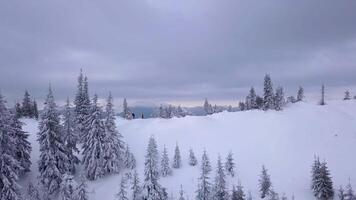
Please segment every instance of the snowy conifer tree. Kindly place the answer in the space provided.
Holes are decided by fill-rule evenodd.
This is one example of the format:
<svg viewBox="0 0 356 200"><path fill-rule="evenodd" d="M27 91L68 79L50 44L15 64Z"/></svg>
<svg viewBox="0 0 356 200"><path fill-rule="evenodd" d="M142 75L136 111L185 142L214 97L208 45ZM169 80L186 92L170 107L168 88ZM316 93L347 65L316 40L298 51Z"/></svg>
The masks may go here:
<svg viewBox="0 0 356 200"><path fill-rule="evenodd" d="M275 103L274 107L277 111L282 110L283 107L285 103L284 92L282 87L278 87L276 90L276 93L274 101Z"/></svg>
<svg viewBox="0 0 356 200"><path fill-rule="evenodd" d="M124 98L123 105L123 116L124 118L129 120L133 119L133 116L131 111L128 107L128 105L126 99L127 98Z"/></svg>
<svg viewBox="0 0 356 200"><path fill-rule="evenodd" d="M269 192L268 196L268 200L279 200L279 196L277 192L275 192L272 188Z"/></svg>
<svg viewBox="0 0 356 200"><path fill-rule="evenodd" d="M19 191L19 185L17 184L18 176L18 170L20 163L16 159L14 154L16 146L12 138L14 134L11 125L11 115L5 105L6 102L0 92L0 199L13 200L22 200L21 195Z"/></svg>
<svg viewBox="0 0 356 200"><path fill-rule="evenodd" d="M246 98L246 103L245 103L247 111L248 110L252 109L256 109L258 108L257 103L257 97L254 87L251 87L251 88L247 97Z"/></svg>
<svg viewBox="0 0 356 200"><path fill-rule="evenodd" d="M190 147L189 154L189 165L194 166L196 166L198 163L194 153L192 149Z"/></svg>
<svg viewBox="0 0 356 200"><path fill-rule="evenodd" d="M105 136L104 149L105 153L104 158L103 168L104 168L106 174L114 173L118 173L120 170L120 168L126 163L122 163L125 161L123 157L125 149L124 144L122 140L122 135L117 131L115 121L115 113L113 107L113 99L111 93L109 93L109 97L108 97L104 115Z"/></svg>
<svg viewBox="0 0 356 200"><path fill-rule="evenodd" d="M143 199L148 200L166 200L168 196L165 190L158 182L159 177L158 164L158 154L157 145L155 140L153 136L151 136L147 147L147 151L145 159L145 166L144 175L145 177L143 187Z"/></svg>
<svg viewBox="0 0 356 200"><path fill-rule="evenodd" d="M234 177L235 174L234 170L235 172L235 164L233 160L233 156L232 152L229 152L229 153L226 159L225 164L225 168L227 175L231 175L229 176Z"/></svg>
<svg viewBox="0 0 356 200"><path fill-rule="evenodd" d="M127 182L126 177L122 177L120 183L119 191L116 195L116 199L119 200L129 200L127 192Z"/></svg>
<svg viewBox="0 0 356 200"><path fill-rule="evenodd" d="M231 200L246 200L246 197L244 192L243 189L242 185L239 183L237 187L233 186L231 197Z"/></svg>
<svg viewBox="0 0 356 200"><path fill-rule="evenodd" d="M343 100L350 100L351 98L350 92L347 90L345 91L345 95Z"/></svg>
<svg viewBox="0 0 356 200"><path fill-rule="evenodd" d="M21 104L17 102L15 105L15 110L16 116L17 118L21 118L22 116L22 111Z"/></svg>
<svg viewBox="0 0 356 200"><path fill-rule="evenodd" d="M312 172L313 172L312 177L312 187L314 195L317 199L322 200L327 200L332 199L334 195L333 184L330 175L329 171L326 165L326 162L318 163L318 161L315 161Z"/></svg>
<svg viewBox="0 0 356 200"><path fill-rule="evenodd" d="M345 192L343 188L342 187L341 185L338 191L338 199L341 200L345 200Z"/></svg>
<svg viewBox="0 0 356 200"><path fill-rule="evenodd" d="M181 167L182 165L181 157L179 148L178 144L176 144L174 156L173 161L173 168L177 168L176 169Z"/></svg>
<svg viewBox="0 0 356 200"><path fill-rule="evenodd" d="M355 200L356 198L355 194L354 193L353 189L351 185L351 184L350 180L348 184L346 187L344 198L346 200Z"/></svg>
<svg viewBox="0 0 356 200"><path fill-rule="evenodd" d="M303 101L304 97L304 91L303 87L299 86L298 92L297 93L297 97L296 101Z"/></svg>
<svg viewBox="0 0 356 200"><path fill-rule="evenodd" d="M127 144L124 152L124 164L127 169L134 169L136 166L136 162L135 158L133 154L130 150L128 145Z"/></svg>
<svg viewBox="0 0 356 200"><path fill-rule="evenodd" d="M33 112L31 99L29 94L27 90L26 89L24 96L22 104L22 116L32 118L33 116Z"/></svg>
<svg viewBox="0 0 356 200"><path fill-rule="evenodd" d="M325 100L325 87L323 83L321 90L321 99L319 103L319 105L326 105Z"/></svg>
<svg viewBox="0 0 356 200"><path fill-rule="evenodd" d="M86 180L84 175L82 175L79 183L76 188L75 200L89 200L87 189L87 187Z"/></svg>
<svg viewBox="0 0 356 200"><path fill-rule="evenodd" d="M36 119L40 118L39 117L39 115L37 103L35 99L33 102L33 117Z"/></svg>
<svg viewBox="0 0 356 200"><path fill-rule="evenodd" d="M73 154L75 153L79 153L79 151L77 147L78 136L75 131L74 117L73 116L71 110L69 99L67 97L67 104L66 102L63 118L64 123L63 124L63 131L64 141L67 148L67 155L69 159L69 168L71 173L74 174L75 172L75 165L79 163L79 159Z"/></svg>
<svg viewBox="0 0 356 200"><path fill-rule="evenodd" d="M132 180L131 184L132 184L131 188L132 192L132 200L137 200L141 199L142 191L142 189L140 185L140 182L137 171L135 170L133 174Z"/></svg>
<svg viewBox="0 0 356 200"><path fill-rule="evenodd" d="M184 195L184 193L182 185L180 185L179 196L179 200L185 200Z"/></svg>
<svg viewBox="0 0 356 200"><path fill-rule="evenodd" d="M164 177L172 174L172 168L171 170L169 159L167 150L165 146L164 145L163 153L162 151L161 164L161 175Z"/></svg>
<svg viewBox="0 0 356 200"><path fill-rule="evenodd" d="M208 101L206 97L204 103L203 107L206 114L207 115L213 114L213 109L211 103L210 105Z"/></svg>
<svg viewBox="0 0 356 200"><path fill-rule="evenodd" d="M214 191L213 199L216 200L224 200L228 199L228 193L226 185L226 178L221 160L221 158L220 156L218 157L216 175L214 184L214 188L213 193Z"/></svg>
<svg viewBox="0 0 356 200"><path fill-rule="evenodd" d="M75 192L76 192L75 190L77 186L77 184L74 180L72 175L68 174L64 174L62 178L62 181L60 189L60 200L74 200L76 195Z"/></svg>
<svg viewBox="0 0 356 200"><path fill-rule="evenodd" d="M209 175L211 171L211 167L209 159L206 153L206 151L204 151L202 156L201 167L201 171L199 179L198 189L196 192L197 194L196 199L199 200L209 200L212 192L212 187L210 181Z"/></svg>
<svg viewBox="0 0 356 200"><path fill-rule="evenodd" d="M53 95L51 87L49 87L49 90L39 124L39 129L38 138L40 149L40 157L38 165L39 169L40 176L40 180L46 189L49 195L55 194L59 190L62 180L62 174L63 174L69 171L69 160L66 147L62 135L62 130L56 104L55 104Z"/></svg>
<svg viewBox="0 0 356 200"><path fill-rule="evenodd" d="M269 74L266 74L264 80L264 88L263 105L263 109L265 110L274 109L274 97L273 86L272 81Z"/></svg>
<svg viewBox="0 0 356 200"><path fill-rule="evenodd" d="M88 133L85 140L83 144L83 158L82 162L86 171L86 177L90 180L95 180L105 175L105 169L103 168L104 162L104 156L107 155L105 144L105 128L104 124L102 120L102 112L101 108L98 104L98 99L97 95L94 95L90 116L88 118Z"/></svg>
<svg viewBox="0 0 356 200"><path fill-rule="evenodd" d="M259 188L260 192L260 195L262 199L266 197L269 193L271 191L271 187L272 185L270 180L270 176L268 175L267 170L264 165L263 167L262 165L262 172L260 176L259 182L260 190Z"/></svg>
<svg viewBox="0 0 356 200"><path fill-rule="evenodd" d="M37 186L36 186L32 184L34 183L30 182L27 188L27 200L41 200L41 199Z"/></svg>

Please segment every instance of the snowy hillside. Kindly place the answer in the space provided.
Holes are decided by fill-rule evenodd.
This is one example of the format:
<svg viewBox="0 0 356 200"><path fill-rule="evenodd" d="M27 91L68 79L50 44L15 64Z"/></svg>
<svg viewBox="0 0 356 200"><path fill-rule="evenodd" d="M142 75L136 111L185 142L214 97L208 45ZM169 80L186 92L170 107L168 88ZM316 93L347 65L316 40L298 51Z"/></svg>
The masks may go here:
<svg viewBox="0 0 356 200"><path fill-rule="evenodd" d="M356 151L356 101L331 101L325 106L318 106L313 102L292 104L283 111L279 112L273 111L257 111L235 112L231 113L225 112L208 116L202 116L167 119L157 119L117 120L118 129L129 144L137 160L137 168L142 182L143 165L148 139L152 134L157 141L160 152L165 144L172 162L175 144L179 145L183 161L183 168L173 170L173 175L159 180L162 185L167 188L169 196L178 196L179 187L181 183L188 199L194 199L200 167L192 167L188 165L188 152L190 147L194 150L199 162L204 149L206 150L213 166L211 177L215 178L215 167L218 155L225 159L229 151L233 151L236 164L237 177L228 180L229 188L240 180L246 192L250 190L254 198L258 200L258 181L262 165L266 166L271 177L273 188L280 194L284 193L290 198L294 193L295 199L306 200L314 198L310 190L310 173L314 154L327 161L334 183L334 188L347 184L349 176L353 185L356 180L355 170L356 162L354 155ZM112 175L89 183L89 189L91 200L111 200L118 191L121 175ZM23 127L29 134L33 149L32 154L32 172L19 182L26 189L27 180L38 176L37 162L39 155L38 144L36 140L37 122L32 120L23 120L27 124Z"/></svg>

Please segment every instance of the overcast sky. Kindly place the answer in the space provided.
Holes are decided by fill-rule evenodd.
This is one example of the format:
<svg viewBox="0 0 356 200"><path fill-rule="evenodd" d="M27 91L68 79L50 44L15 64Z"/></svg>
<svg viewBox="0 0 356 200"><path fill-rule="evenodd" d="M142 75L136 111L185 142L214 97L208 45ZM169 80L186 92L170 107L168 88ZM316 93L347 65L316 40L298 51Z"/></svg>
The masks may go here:
<svg viewBox="0 0 356 200"><path fill-rule="evenodd" d="M309 93L316 93L323 82L341 98L345 89L350 89L356 95L356 0L177 0L114 0L110 1L54 0L37 0L33 1L13 0L0 0L0 89L10 103L22 98L25 89L29 90L33 97L40 100L44 98L49 82L52 84L57 100L62 100L68 96L74 97L77 77L81 67L89 78L91 95L95 92L104 98L110 90L119 101L125 96L133 103L167 102L188 105L192 105L206 97L218 102L230 102L245 96L249 87L254 85L260 92L265 72L272 76L275 86L280 85L284 86L288 94L294 93L298 85L303 85Z"/></svg>

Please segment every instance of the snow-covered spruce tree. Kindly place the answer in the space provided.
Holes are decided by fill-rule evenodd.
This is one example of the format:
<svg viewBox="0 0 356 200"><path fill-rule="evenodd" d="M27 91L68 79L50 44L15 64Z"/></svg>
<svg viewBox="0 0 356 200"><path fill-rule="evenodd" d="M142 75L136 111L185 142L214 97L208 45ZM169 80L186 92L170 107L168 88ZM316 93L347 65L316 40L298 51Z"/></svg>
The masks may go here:
<svg viewBox="0 0 356 200"><path fill-rule="evenodd" d="M208 101L206 97L204 103L203 107L206 115L214 114L213 113L213 109L211 105L211 103L210 105Z"/></svg>
<svg viewBox="0 0 356 200"><path fill-rule="evenodd" d="M233 186L231 197L231 200L246 200L246 197L244 192L243 189L242 185L239 183L237 187Z"/></svg>
<svg viewBox="0 0 356 200"><path fill-rule="evenodd" d="M127 190L127 182L126 177L122 177L121 179L118 193L115 195L117 200L129 200Z"/></svg>
<svg viewBox="0 0 356 200"><path fill-rule="evenodd" d="M90 180L95 180L105 175L106 172L104 168L104 156L107 155L105 144L105 127L102 118L103 113L101 108L98 104L98 99L97 95L94 95L93 102L91 108L91 113L88 119L87 124L89 125L87 129L88 131L86 138L83 144L83 153L82 151L83 157L82 162L86 171L86 177Z"/></svg>
<svg viewBox="0 0 356 200"><path fill-rule="evenodd" d="M56 104L55 103L51 87L49 87L48 95L47 95L43 111L41 115L41 119L39 123L39 127L38 138L40 149L40 158L38 163L39 171L40 175L39 176L41 182L45 188L49 195L57 193L60 187L62 180L62 174L69 172L69 160L68 156L67 149L63 140L62 134L62 130Z"/></svg>
<svg viewBox="0 0 356 200"><path fill-rule="evenodd" d="M18 168L18 175L22 175L25 173L30 171L31 162L30 158L30 154L32 149L30 144L28 140L28 136L29 136L26 132L22 130L22 127L23 123L19 121L19 120L16 116L16 114L11 114L11 126L13 135L15 151L14 154L16 159L20 164Z"/></svg>
<svg viewBox="0 0 356 200"><path fill-rule="evenodd" d="M171 170L169 159L167 150L165 146L164 145L163 153L162 151L161 164L161 175L164 177L168 176L172 174L172 168Z"/></svg>
<svg viewBox="0 0 356 200"><path fill-rule="evenodd" d="M351 184L350 180L346 187L344 198L344 200L355 200L356 198L356 197L354 193L353 189L351 185Z"/></svg>
<svg viewBox="0 0 356 200"><path fill-rule="evenodd" d="M145 161L144 177L145 177L142 191L143 199L148 200L165 200L169 197L168 196L165 190L158 182L159 177L158 164L158 154L157 145L155 140L153 136L151 136L149 140L149 141L146 152Z"/></svg>
<svg viewBox="0 0 356 200"><path fill-rule="evenodd" d="M75 192L76 192L75 190L77 186L77 184L73 178L73 176L69 174L64 174L62 178L62 181L60 189L60 200L74 200L76 195Z"/></svg>
<svg viewBox="0 0 356 200"><path fill-rule="evenodd" d="M39 116L38 108L36 100L34 100L33 103L33 117L38 120Z"/></svg>
<svg viewBox="0 0 356 200"><path fill-rule="evenodd" d="M173 159L173 168L176 168L177 169L181 167L182 165L181 157L179 147L177 142L176 144L175 151Z"/></svg>
<svg viewBox="0 0 356 200"><path fill-rule="evenodd" d="M103 167L105 174L118 173L125 163L124 164L124 157L123 159L125 148L122 135L118 132L116 127L115 120L115 113L113 107L113 99L111 93L109 93L105 109L104 116L105 135L104 142L104 153L105 151Z"/></svg>
<svg viewBox="0 0 356 200"><path fill-rule="evenodd" d="M319 105L326 105L325 100L325 88L324 83L321 88L321 99L319 103Z"/></svg>
<svg viewBox="0 0 356 200"><path fill-rule="evenodd" d="M345 192L343 188L342 187L341 185L339 189L338 188L338 192L337 196L338 194L338 199L341 200L345 200Z"/></svg>
<svg viewBox="0 0 356 200"><path fill-rule="evenodd" d="M191 166L195 166L199 163L198 162L192 149L191 147L189 150L189 165Z"/></svg>
<svg viewBox="0 0 356 200"><path fill-rule="evenodd" d="M303 101L303 100L305 96L304 95L304 91L303 87L299 86L298 92L297 93L297 97L296 101Z"/></svg>
<svg viewBox="0 0 356 200"><path fill-rule="evenodd" d="M264 80L264 87L263 106L263 110L275 109L274 108L274 94L272 81L269 74L266 74Z"/></svg>
<svg viewBox="0 0 356 200"><path fill-rule="evenodd" d="M262 172L260 176L259 182L260 192L260 196L262 199L264 198L270 193L272 184L271 185L270 176L268 174L267 170L264 165L263 167L262 165Z"/></svg>
<svg viewBox="0 0 356 200"><path fill-rule="evenodd" d="M136 160L128 145L126 145L126 148L124 150L124 166L128 169L134 169L136 166Z"/></svg>
<svg viewBox="0 0 356 200"><path fill-rule="evenodd" d="M224 168L221 161L221 157L219 155L218 159L217 164L216 174L213 191L213 199L216 200L224 200L228 199L228 193L226 185L226 177L224 172Z"/></svg>
<svg viewBox="0 0 356 200"><path fill-rule="evenodd" d="M239 111L243 111L247 109L246 108L245 103L240 101L238 105Z"/></svg>
<svg viewBox="0 0 356 200"><path fill-rule="evenodd" d="M345 91L345 95L343 99L344 100L350 100L351 98L350 92L347 90Z"/></svg>
<svg viewBox="0 0 356 200"><path fill-rule="evenodd" d="M74 117L72 114L69 98L67 98L67 100L63 116L63 137L67 150L67 155L69 159L69 169L72 174L74 174L76 170L75 169L75 164L79 164L79 160L77 156L75 156L75 153L79 153L79 151L77 147L78 136L75 131Z"/></svg>
<svg viewBox="0 0 356 200"><path fill-rule="evenodd" d="M23 117L27 117L32 118L33 116L32 104L30 96L27 90L25 90L25 92L22 104L22 115Z"/></svg>
<svg viewBox="0 0 356 200"><path fill-rule="evenodd" d="M248 110L252 109L256 109L258 108L256 100L257 100L257 97L254 87L251 87L251 88L247 97L246 98L246 103L245 101L246 109Z"/></svg>
<svg viewBox="0 0 356 200"><path fill-rule="evenodd" d="M127 103L126 98L124 98L123 105L123 116L124 118L129 120L133 119L132 111L130 110Z"/></svg>
<svg viewBox="0 0 356 200"><path fill-rule="evenodd" d="M184 195L184 193L182 185L180 185L179 196L179 200L185 200Z"/></svg>
<svg viewBox="0 0 356 200"><path fill-rule="evenodd" d="M317 181L319 178L319 174L321 163L319 159L319 157L315 157L314 160L312 167L311 174L312 174L311 181L311 187L312 191L315 191L317 186L316 185Z"/></svg>
<svg viewBox="0 0 356 200"><path fill-rule="evenodd" d="M196 196L196 200L210 200L210 199L212 192L212 188L209 175L211 171L211 167L209 159L207 155L206 151L204 151L202 156L201 167L201 171L199 179L198 190L196 191L197 195Z"/></svg>
<svg viewBox="0 0 356 200"><path fill-rule="evenodd" d="M142 189L140 185L140 182L137 171L135 170L132 177L131 187L132 193L132 200L140 200L142 195Z"/></svg>
<svg viewBox="0 0 356 200"><path fill-rule="evenodd" d="M86 179L84 175L82 175L80 179L80 181L76 188L75 199L76 200L89 200L87 189Z"/></svg>
<svg viewBox="0 0 356 200"><path fill-rule="evenodd" d="M14 110L15 108L15 113L17 118L21 118L22 116L22 111L21 104L17 102L15 105L15 106Z"/></svg>
<svg viewBox="0 0 356 200"><path fill-rule="evenodd" d="M313 177L312 187L314 195L317 199L322 200L328 200L333 198L334 194L333 185L330 175L330 173L326 165L326 162L322 162L319 167L315 168L318 169L315 171L313 170L314 173L312 177Z"/></svg>
<svg viewBox="0 0 356 200"><path fill-rule="evenodd" d="M274 106L277 111L278 111L282 110L285 103L284 92L282 87L278 87L276 90L275 98L274 100L275 104Z"/></svg>
<svg viewBox="0 0 356 200"><path fill-rule="evenodd" d="M37 186L36 184L36 186L32 184L34 183L30 182L27 188L27 196L26 200L41 200L40 194L38 189Z"/></svg>
<svg viewBox="0 0 356 200"><path fill-rule="evenodd" d="M228 156L226 158L225 164L225 168L227 175L231 175L229 176L234 177L235 173L235 164L233 159L233 155L232 152L229 152Z"/></svg>
<svg viewBox="0 0 356 200"><path fill-rule="evenodd" d="M0 199L13 200L20 200L22 199L21 195L19 191L19 185L17 184L18 176L18 168L20 164L16 159L14 154L16 146L13 140L13 132L11 126L11 115L9 111L5 105L6 102L0 92Z"/></svg>

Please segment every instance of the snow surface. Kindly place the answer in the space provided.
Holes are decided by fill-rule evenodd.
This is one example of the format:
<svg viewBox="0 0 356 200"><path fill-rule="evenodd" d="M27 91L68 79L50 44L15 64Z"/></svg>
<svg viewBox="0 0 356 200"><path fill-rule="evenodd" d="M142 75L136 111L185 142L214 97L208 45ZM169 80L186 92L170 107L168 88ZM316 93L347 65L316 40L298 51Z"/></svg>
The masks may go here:
<svg viewBox="0 0 356 200"><path fill-rule="evenodd" d="M199 166L194 167L188 166L189 147L193 149L198 161L200 161L203 150L207 151L210 160L214 169L210 175L213 182L215 175L215 167L218 154L225 158L229 151L233 151L237 169L235 178L230 178L228 182L230 188L240 180L246 192L251 190L254 199L258 199L258 181L262 165L266 166L271 177L273 188L280 194L284 193L290 198L294 193L295 199L305 200L314 199L310 190L310 179L311 165L316 154L327 161L334 183L334 188L347 184L349 177L354 184L356 180L356 161L354 155L356 151L356 101L331 101L325 106L319 106L314 103L299 103L291 105L283 111L279 112L273 111L251 111L230 113L225 112L208 116L192 116L183 118L163 119L138 119L129 121L117 118L117 125L125 140L129 145L137 160L137 170L140 174L141 183L143 178L143 165L148 139L152 134L156 139L161 152L165 144L167 148L172 163L175 144L179 143L183 164L182 169L173 169L173 175L159 180L162 185L168 189L169 196L178 196L179 187L181 183L188 199L194 199L199 173ZM121 174L106 177L96 181L88 182L91 200L111 200L118 191ZM32 145L32 171L23 178L20 183L25 189L29 180L38 177L37 161L39 157L39 149L37 139L37 121L26 119L24 129L29 132Z"/></svg>

